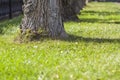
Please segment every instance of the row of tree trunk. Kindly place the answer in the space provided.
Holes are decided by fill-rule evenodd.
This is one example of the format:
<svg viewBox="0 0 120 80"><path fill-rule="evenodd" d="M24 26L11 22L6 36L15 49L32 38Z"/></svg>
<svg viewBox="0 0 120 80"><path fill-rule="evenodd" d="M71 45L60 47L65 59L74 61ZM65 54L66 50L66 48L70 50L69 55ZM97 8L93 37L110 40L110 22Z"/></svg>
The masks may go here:
<svg viewBox="0 0 120 80"><path fill-rule="evenodd" d="M73 19L77 16L75 15L78 14L82 8L86 5L87 0L23 0L24 4L23 6L24 16L22 20L22 22L20 26L21 34L23 38L26 37L35 38L35 36L42 35L44 34L49 36L50 38L55 39L60 39L58 38L63 39L68 38L68 36L64 28L63 21L68 20Z"/></svg>
<svg viewBox="0 0 120 80"><path fill-rule="evenodd" d="M62 0L63 9L62 13L63 11L62 15L63 13L63 19L66 20L70 20L76 18L76 13L77 15L84 6L85 4L86 6L86 4L85 0Z"/></svg>

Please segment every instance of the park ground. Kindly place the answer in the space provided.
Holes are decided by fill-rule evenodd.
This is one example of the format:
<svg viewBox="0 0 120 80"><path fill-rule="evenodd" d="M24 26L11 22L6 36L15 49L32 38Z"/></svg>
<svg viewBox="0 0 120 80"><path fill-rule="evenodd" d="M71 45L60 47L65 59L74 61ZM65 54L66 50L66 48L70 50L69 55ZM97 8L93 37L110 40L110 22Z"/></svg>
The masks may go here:
<svg viewBox="0 0 120 80"><path fill-rule="evenodd" d="M34 41L26 43L20 43L14 42L15 37L18 35L19 31L19 27L21 19L21 16L10 20L0 22L0 80L119 80L120 78L120 4L118 3L114 3L108 2L104 3L100 2L101 3L95 2L91 2L82 10L80 15L78 15L79 19L79 20L75 21L71 21L65 22L65 28L67 32L67 33L71 34L71 38L67 40L59 40L43 39L42 37L40 41Z"/></svg>

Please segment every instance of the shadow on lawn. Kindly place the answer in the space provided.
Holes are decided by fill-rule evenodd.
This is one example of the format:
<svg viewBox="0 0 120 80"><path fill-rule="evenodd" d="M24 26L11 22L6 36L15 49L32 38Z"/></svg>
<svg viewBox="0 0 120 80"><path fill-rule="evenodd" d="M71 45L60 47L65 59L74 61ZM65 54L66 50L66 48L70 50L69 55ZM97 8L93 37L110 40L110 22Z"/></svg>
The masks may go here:
<svg viewBox="0 0 120 80"><path fill-rule="evenodd" d="M113 39L108 39L110 38L106 39L108 38L95 38L85 37L73 35L69 35L69 38L64 41L74 42L81 41L87 42L91 42L102 43L120 43L120 39L119 38Z"/></svg>
<svg viewBox="0 0 120 80"><path fill-rule="evenodd" d="M102 11L91 11L93 10L82 11L83 14L88 14L92 15L96 14L101 16L102 14L102 16L115 15L120 15L120 12L118 8L118 11L114 12L104 11L100 12Z"/></svg>
<svg viewBox="0 0 120 80"><path fill-rule="evenodd" d="M84 18L82 19L82 18L74 22L81 22L94 23L102 23L115 24L120 24L120 19L119 21L117 20L113 20L113 21L108 19L104 19L94 18Z"/></svg>
<svg viewBox="0 0 120 80"><path fill-rule="evenodd" d="M4 34L8 28L9 29L13 27L13 26L17 26L16 27L20 24L21 20L21 16L20 16L16 18L11 19L13 20L9 20L3 21L5 20L1 21L0 22L0 34Z"/></svg>
<svg viewBox="0 0 120 80"><path fill-rule="evenodd" d="M0 34L4 34L5 33L4 29L6 28L7 29L9 27L7 23L5 23L5 24L1 22L0 27Z"/></svg>
<svg viewBox="0 0 120 80"><path fill-rule="evenodd" d="M52 38L48 37L48 35L39 35L31 39L32 39L27 41L27 42L30 42L30 41L46 41L46 40L51 40L52 39L52 40L61 40L61 41L66 41L66 42L85 42L86 43L94 42L94 43L120 43L120 38L115 38L115 39L112 39L112 38L91 38L91 37L76 36L76 35L68 34L69 37L64 39L57 38L57 39L52 39ZM16 38L15 42L20 42L20 43L24 43L24 41L23 40L20 40L21 39L17 40ZM25 42L26 42L26 41Z"/></svg>
<svg viewBox="0 0 120 80"><path fill-rule="evenodd" d="M89 42L104 43L120 43L120 38L111 39L109 38L95 38L85 37L73 35L69 35L69 38L66 40L65 41L73 42L82 41L87 42L85 43ZM97 18L79 18L76 20L71 20L74 22L78 22L82 23L80 22L93 23L106 23L111 24L112 23L116 24L120 24L120 18L119 20L114 18L114 17L111 19L103 19L105 18L101 19L99 17ZM93 11L87 10L89 11L84 11L80 14L82 15L80 16L89 14L93 16L93 15L97 15L105 17L104 16L116 15L114 16L120 15L120 11L118 12L106 12L108 11L101 12L97 11Z"/></svg>
<svg viewBox="0 0 120 80"><path fill-rule="evenodd" d="M116 18L117 15L120 15L120 11L116 12L112 12L104 11L103 12L97 11L93 11L89 10L87 11L83 11L81 12L81 16L84 15L86 15L87 17L88 14L92 16L95 15L104 16L102 17L109 16L111 17L107 19L103 18L102 20L100 17L92 18L93 17L89 18L79 18L76 20L75 21L73 20L75 22L80 22L93 23L106 23L111 24L112 23L116 24L120 24L120 18L119 20L117 19ZM110 16L115 16L115 18L113 17Z"/></svg>

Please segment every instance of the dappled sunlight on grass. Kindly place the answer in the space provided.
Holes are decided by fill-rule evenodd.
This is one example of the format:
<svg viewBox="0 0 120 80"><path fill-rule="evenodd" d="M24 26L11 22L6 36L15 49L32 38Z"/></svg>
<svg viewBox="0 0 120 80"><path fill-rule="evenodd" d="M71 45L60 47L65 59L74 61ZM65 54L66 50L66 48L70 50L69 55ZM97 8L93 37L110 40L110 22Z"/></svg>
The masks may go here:
<svg viewBox="0 0 120 80"><path fill-rule="evenodd" d="M78 15L79 19L78 21L73 21L65 22L65 28L70 37L66 40L60 40L42 39L42 37L40 41L34 41L26 43L16 43L15 44L14 39L17 35L19 30L19 25L21 20L21 16L12 20L4 21L5 22L0 22L0 76L0 80L54 80L81 80L79 79L86 80L119 80L120 78L120 26L120 22L119 24L120 18L120 9L119 4L115 3L103 3L91 2L93 3L89 3L81 12L81 15Z"/></svg>

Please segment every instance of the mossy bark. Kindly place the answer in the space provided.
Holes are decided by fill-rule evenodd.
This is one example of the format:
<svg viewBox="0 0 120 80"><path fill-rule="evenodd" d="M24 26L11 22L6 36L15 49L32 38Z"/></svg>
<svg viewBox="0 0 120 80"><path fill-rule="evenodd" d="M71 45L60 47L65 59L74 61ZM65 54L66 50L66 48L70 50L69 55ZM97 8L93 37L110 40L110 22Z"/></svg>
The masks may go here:
<svg viewBox="0 0 120 80"><path fill-rule="evenodd" d="M34 34L39 34L39 31L43 31L43 32L47 33L48 36L54 39L59 38L66 38L68 37L64 29L61 13L61 9L62 5L61 0L24 0L23 3L24 1L23 9L24 13L24 17L23 17L21 25L20 24L21 34L24 36L26 34L27 30L31 30L29 31Z"/></svg>

